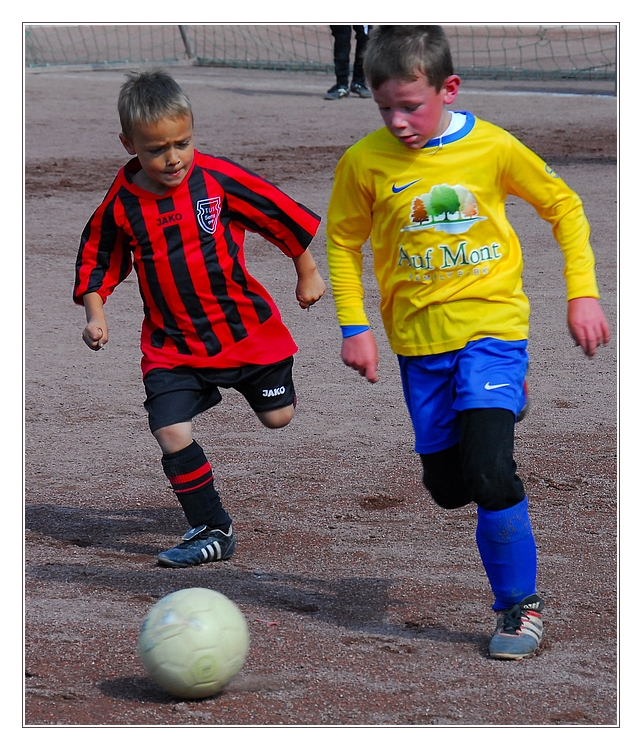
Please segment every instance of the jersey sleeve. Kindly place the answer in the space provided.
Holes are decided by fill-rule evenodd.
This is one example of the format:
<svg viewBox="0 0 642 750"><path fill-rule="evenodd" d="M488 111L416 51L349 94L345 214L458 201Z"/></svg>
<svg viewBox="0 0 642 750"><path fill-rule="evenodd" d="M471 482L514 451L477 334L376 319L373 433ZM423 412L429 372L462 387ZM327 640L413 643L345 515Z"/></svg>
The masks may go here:
<svg viewBox="0 0 642 750"><path fill-rule="evenodd" d="M359 162L350 149L337 164L327 217L327 254L330 278L339 324L343 326L368 326L369 322L364 304L364 293L362 281L363 263L363 247L369 237L372 226L372 214L374 198L374 188L359 168Z"/></svg>
<svg viewBox="0 0 642 750"><path fill-rule="evenodd" d="M564 273L568 300L579 297L599 297L595 271L594 255L590 242L590 227L580 198L543 160L515 138L510 135L510 147L507 151L509 160L505 174L507 192L523 199L531 204L540 216L551 225L553 235L559 245L564 257Z"/></svg>
<svg viewBox="0 0 642 750"><path fill-rule="evenodd" d="M233 220L241 225L248 231L258 234L277 247L287 256L292 258L303 254L310 244L318 229L321 219L318 215L302 204L297 202L269 181L257 174L229 160L220 158L213 161L211 166L206 162L205 167L215 178L224 190L228 209Z"/></svg>
<svg viewBox="0 0 642 750"><path fill-rule="evenodd" d="M75 303L82 304L84 295L93 292L98 293L104 302L119 283L127 277L132 269L132 255L129 241L122 229L117 223L115 216L117 198L108 196L103 203L94 213L86 225L82 234L76 262L76 268L73 298Z"/></svg>

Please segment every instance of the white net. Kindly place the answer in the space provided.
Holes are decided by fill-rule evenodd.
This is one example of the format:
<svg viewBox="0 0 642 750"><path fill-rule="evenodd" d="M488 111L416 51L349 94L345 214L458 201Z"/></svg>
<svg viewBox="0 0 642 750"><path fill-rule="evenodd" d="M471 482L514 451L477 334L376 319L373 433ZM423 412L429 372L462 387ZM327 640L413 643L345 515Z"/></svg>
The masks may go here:
<svg viewBox="0 0 642 750"><path fill-rule="evenodd" d="M25 25L25 63L29 68L78 65L97 67L149 63L172 63L253 68L331 72L333 42L329 26L310 25ZM444 26L450 39L456 71L467 78L544 80L563 79L586 80L615 80L617 59L617 27L613 25L498 25Z"/></svg>

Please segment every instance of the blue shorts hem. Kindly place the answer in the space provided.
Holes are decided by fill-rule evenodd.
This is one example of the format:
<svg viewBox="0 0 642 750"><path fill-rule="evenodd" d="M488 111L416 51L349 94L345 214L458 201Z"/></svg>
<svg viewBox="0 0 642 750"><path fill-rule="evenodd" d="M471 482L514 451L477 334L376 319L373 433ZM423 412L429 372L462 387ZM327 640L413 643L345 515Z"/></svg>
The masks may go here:
<svg viewBox="0 0 642 750"><path fill-rule="evenodd" d="M458 438L446 440L430 444L429 446L424 444L422 445L415 443L415 452L419 455L426 455L440 452L449 448L450 448L458 443Z"/></svg>

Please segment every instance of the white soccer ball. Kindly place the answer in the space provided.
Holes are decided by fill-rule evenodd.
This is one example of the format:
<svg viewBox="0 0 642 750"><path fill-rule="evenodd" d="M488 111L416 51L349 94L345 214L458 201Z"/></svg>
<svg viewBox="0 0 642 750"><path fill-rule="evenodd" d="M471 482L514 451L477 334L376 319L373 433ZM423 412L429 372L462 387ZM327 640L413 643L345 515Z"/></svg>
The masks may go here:
<svg viewBox="0 0 642 750"><path fill-rule="evenodd" d="M201 698L215 695L239 672L244 664L249 646L249 633L245 618L236 604L219 592L203 588L190 588L174 592L160 599L150 610L142 625L138 639L138 653L149 676L168 693L181 698Z"/></svg>

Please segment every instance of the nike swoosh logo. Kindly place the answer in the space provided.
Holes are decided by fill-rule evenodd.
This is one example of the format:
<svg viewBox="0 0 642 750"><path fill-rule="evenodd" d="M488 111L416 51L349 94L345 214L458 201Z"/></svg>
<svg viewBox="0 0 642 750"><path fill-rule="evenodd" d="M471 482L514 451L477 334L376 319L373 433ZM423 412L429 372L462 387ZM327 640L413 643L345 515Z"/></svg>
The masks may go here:
<svg viewBox="0 0 642 750"><path fill-rule="evenodd" d="M401 192L409 187L413 185L421 180L421 178L420 178L401 186L397 186L396 184L393 184L392 188L392 192L396 194Z"/></svg>
<svg viewBox="0 0 642 750"><path fill-rule="evenodd" d="M484 386L485 390L492 390L498 388L506 387L510 385L509 383L493 384L489 382L487 382Z"/></svg>

